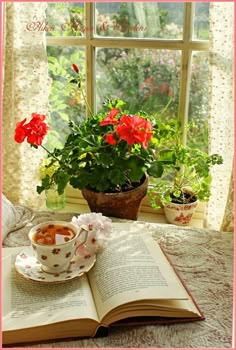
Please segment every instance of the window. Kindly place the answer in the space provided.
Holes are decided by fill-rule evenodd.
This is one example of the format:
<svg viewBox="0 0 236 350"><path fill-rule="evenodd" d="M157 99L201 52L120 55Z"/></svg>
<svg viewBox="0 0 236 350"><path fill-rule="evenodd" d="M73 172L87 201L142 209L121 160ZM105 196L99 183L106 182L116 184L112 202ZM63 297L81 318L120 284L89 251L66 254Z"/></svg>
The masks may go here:
<svg viewBox="0 0 236 350"><path fill-rule="evenodd" d="M73 3L48 3L47 14L47 49L50 75L53 81L50 99L51 109L51 123L55 131L52 136L53 145L60 146L67 133L67 122L69 118L78 122L89 114L83 99L72 84L68 84L69 74L72 63L76 63L85 75L87 100L93 110L98 111L102 106L102 102L108 97L121 97L127 104L128 108L132 112L142 109L149 113L158 114L167 104L171 100L168 110L165 114L166 118L180 118L183 126L189 121L194 121L198 126L197 135L184 135L183 143L197 142L200 148L207 150L208 65L209 7L209 2L195 3L161 2L117 3Z"/></svg>

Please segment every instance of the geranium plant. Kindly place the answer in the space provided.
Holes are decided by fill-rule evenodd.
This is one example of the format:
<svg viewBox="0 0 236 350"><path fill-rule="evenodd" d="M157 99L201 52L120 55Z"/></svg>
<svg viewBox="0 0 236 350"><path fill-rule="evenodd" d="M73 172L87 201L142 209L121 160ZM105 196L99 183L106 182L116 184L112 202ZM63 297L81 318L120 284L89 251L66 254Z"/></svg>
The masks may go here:
<svg viewBox="0 0 236 350"><path fill-rule="evenodd" d="M164 123L160 120L158 120L158 132L156 136L158 140L158 156L160 164L162 164L163 168L162 176L158 179L154 180L152 188L149 191L150 203L153 208L158 209L170 203L183 204L193 203L197 200L208 202L211 192L211 168L215 165L223 164L222 156L218 154L214 154L210 155L206 152L193 147L184 146L181 142L182 134L181 124L176 120L170 120L169 123ZM186 127L189 130L195 127L194 124L189 123Z"/></svg>
<svg viewBox="0 0 236 350"><path fill-rule="evenodd" d="M62 194L68 182L73 187L79 189L89 188L98 192L118 192L130 190L141 184L144 180L146 174L156 177L161 176L163 170L156 156L156 151L157 141L155 136L157 131L155 120L140 111L136 115L132 115L124 108L125 104L122 100L118 99L107 100L104 104L104 111L95 115L91 111L91 116L85 120L82 124L78 125L69 120L69 125L71 132L67 138L62 149L55 148L51 153L43 146L43 140L47 133L49 128L45 121L47 116L33 113L32 118L27 124L25 119L17 124L15 132L15 141L19 143L26 141L34 147L42 146L47 152L50 158L49 168L56 165L55 170L51 176L47 174L42 180L42 185L37 187L37 192L40 193L53 185L57 185L58 194ZM74 75L70 81L72 83L77 84L78 88L82 90L82 78L78 68L74 63L72 66Z"/></svg>

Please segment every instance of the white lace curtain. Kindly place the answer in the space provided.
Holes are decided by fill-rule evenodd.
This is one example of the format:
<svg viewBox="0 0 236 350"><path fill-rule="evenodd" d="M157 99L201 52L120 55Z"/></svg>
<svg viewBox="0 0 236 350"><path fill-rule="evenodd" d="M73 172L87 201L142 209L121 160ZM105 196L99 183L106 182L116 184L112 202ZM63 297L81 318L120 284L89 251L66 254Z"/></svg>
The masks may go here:
<svg viewBox="0 0 236 350"><path fill-rule="evenodd" d="M45 47L45 31L28 32L25 26L33 21L45 18L46 3L41 2L29 3L5 2L5 19L6 19L4 56L3 113L3 191L8 198L15 203L20 203L39 208L44 200L43 196L37 195L35 188L39 182L37 169L43 153L40 149L31 149L27 143L19 145L14 142L13 137L16 122L30 116L32 112L44 114L49 114L48 98L50 85L47 69L47 59ZM210 141L209 148L211 153L221 153L224 158L224 165L216 166L213 172L212 195L208 206L207 223L212 228L226 230L233 230L233 174L232 176L234 130L233 117L233 23L234 3L216 2L210 4L210 70L211 74L210 95L210 108L209 129Z"/></svg>
<svg viewBox="0 0 236 350"><path fill-rule="evenodd" d="M234 86L233 63L234 41L234 2L214 2L210 4L210 95L209 140L209 153L220 153L223 157L223 165L214 167L212 174L213 179L211 191L212 195L208 204L207 222L208 226L225 231L233 231L233 168L234 146Z"/></svg>
<svg viewBox="0 0 236 350"><path fill-rule="evenodd" d="M43 150L31 148L28 143L18 144L14 141L14 130L17 122L26 118L30 118L32 112L43 114L48 114L49 110L48 98L50 87L50 81L48 77L47 62L47 57L45 47L45 33L38 31L33 32L27 30L26 26L34 21L41 20L45 17L46 4L41 2L29 3L6 2L4 12L5 23L4 52L3 107L2 119L3 129L3 149L2 153L3 165L2 189L4 194L14 203L19 203L35 207L40 207L44 200L42 196L37 195L36 186L39 182L38 173L39 163L43 155Z"/></svg>

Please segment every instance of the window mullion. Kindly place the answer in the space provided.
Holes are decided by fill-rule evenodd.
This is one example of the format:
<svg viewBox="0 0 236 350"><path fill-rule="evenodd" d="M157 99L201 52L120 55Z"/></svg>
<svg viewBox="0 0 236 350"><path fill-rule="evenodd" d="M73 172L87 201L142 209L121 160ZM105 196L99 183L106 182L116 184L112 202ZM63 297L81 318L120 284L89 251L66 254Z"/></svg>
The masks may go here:
<svg viewBox="0 0 236 350"><path fill-rule="evenodd" d="M191 68L192 51L189 47L189 45L192 40L193 23L194 13L194 3L185 3L184 14L184 22L183 39L184 43L182 51L181 73L180 86L179 109L178 115L182 125L182 143L186 145L187 136L187 132L185 127L188 121L188 114L189 100L190 90Z"/></svg>
<svg viewBox="0 0 236 350"><path fill-rule="evenodd" d="M92 28L94 27L94 4L90 2L85 4L85 10L86 16L85 21L85 25L87 29L85 32L86 32L86 97L89 105L93 113L94 111L94 91L93 87L94 85L95 73L94 69L95 65L94 58L95 60L95 54L94 56L95 49L91 44L93 36L93 32ZM87 108L87 116L90 116L90 112Z"/></svg>
<svg viewBox="0 0 236 350"><path fill-rule="evenodd" d="M119 47L136 48L144 48L165 49L182 50L186 46L195 51L209 51L209 41L194 41L187 43L186 41L184 44L183 40L147 40L131 39L127 40L121 39L117 40L117 38L111 39L103 38L92 38L88 39L85 37L52 37L46 37L46 41L48 46L71 46L86 45L90 44L94 47L102 47L115 48Z"/></svg>

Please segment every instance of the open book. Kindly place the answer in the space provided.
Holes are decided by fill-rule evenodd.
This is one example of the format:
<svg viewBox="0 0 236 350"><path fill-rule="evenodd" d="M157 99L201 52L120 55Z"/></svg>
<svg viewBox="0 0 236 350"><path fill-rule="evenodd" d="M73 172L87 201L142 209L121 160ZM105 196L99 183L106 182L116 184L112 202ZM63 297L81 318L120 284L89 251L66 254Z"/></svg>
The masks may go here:
<svg viewBox="0 0 236 350"><path fill-rule="evenodd" d="M162 323L201 320L205 318L160 247L150 234L132 224L114 223L112 237L104 250L98 254L95 266L86 274L81 277L58 284L48 284L27 280L15 271L14 264L16 256L23 248L3 248L2 283L3 287L2 336L3 344L16 344L39 341L62 339L76 337L92 337L98 334L99 330L118 325L142 323Z"/></svg>

